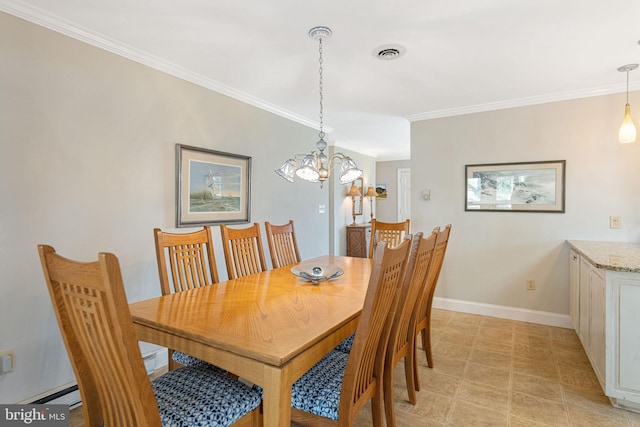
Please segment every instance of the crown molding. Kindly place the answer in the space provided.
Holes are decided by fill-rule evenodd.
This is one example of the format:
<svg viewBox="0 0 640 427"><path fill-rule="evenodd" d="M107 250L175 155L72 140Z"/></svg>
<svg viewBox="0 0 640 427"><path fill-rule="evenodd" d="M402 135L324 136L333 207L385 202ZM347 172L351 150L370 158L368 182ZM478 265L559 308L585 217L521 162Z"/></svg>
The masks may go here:
<svg viewBox="0 0 640 427"><path fill-rule="evenodd" d="M562 92L552 94L515 99L453 108L414 114L403 116L410 122L440 118L491 111L535 105L598 96L607 95L626 91L626 84L618 84L582 90ZM629 90L640 89L640 82L629 86Z"/></svg>
<svg viewBox="0 0 640 427"><path fill-rule="evenodd" d="M197 85L309 127L319 130L319 125L314 121L251 95L233 88L160 58L97 33L42 10L17 0L0 0L0 10L14 16L104 50ZM624 92L627 87L623 84L588 89L556 93L552 94L515 99L418 113L404 116L410 122L527 106L610 94ZM640 83L630 83L629 90L640 90ZM324 126L324 131L328 134L333 133L333 128Z"/></svg>
<svg viewBox="0 0 640 427"><path fill-rule="evenodd" d="M175 64L82 27L43 10L23 3L16 0L0 0L0 10L14 16L112 53L178 78L192 83L285 118L309 127L319 130L319 124L307 118L277 106L266 101L213 80ZM324 126L324 131L328 134L332 132L333 128Z"/></svg>

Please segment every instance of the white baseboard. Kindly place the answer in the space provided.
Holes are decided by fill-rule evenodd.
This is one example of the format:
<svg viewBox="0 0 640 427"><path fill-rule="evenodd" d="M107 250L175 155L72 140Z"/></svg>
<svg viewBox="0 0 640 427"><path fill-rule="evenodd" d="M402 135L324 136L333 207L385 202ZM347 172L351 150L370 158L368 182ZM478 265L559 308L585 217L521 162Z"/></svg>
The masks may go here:
<svg viewBox="0 0 640 427"><path fill-rule="evenodd" d="M562 314L540 311L511 307L480 303L453 299L434 297L433 306L435 308L461 312L527 322L551 326L573 329L570 316Z"/></svg>

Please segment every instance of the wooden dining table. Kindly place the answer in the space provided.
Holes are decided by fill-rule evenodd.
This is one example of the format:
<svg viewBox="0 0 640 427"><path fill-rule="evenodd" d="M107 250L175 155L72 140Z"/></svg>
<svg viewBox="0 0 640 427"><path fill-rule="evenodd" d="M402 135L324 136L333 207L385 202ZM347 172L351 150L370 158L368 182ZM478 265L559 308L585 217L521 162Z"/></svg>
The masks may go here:
<svg viewBox="0 0 640 427"><path fill-rule="evenodd" d="M293 274L290 266L275 269L195 289L129 304L138 339L181 351L207 361L264 388L263 419L265 426L289 426L291 418L291 385L345 338L355 331L363 305L372 265L370 259L335 256L322 256L299 263L309 266L330 264L342 268L345 274L330 280L313 284Z"/></svg>

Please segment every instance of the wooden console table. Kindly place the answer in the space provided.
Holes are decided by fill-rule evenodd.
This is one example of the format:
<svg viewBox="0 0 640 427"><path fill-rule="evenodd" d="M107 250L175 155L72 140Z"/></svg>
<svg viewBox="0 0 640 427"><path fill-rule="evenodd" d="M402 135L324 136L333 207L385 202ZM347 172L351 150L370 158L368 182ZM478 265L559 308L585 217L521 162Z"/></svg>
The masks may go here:
<svg viewBox="0 0 640 427"><path fill-rule="evenodd" d="M359 224L355 225L347 225L347 256L366 258L368 257L368 253L371 235L371 224Z"/></svg>

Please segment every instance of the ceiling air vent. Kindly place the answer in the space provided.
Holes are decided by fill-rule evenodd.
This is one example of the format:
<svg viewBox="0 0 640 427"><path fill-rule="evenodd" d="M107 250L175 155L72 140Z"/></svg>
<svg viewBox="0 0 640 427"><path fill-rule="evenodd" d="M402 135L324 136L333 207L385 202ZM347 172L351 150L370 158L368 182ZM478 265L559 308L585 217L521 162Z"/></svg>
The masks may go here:
<svg viewBox="0 0 640 427"><path fill-rule="evenodd" d="M385 45L377 48L372 52L373 56L381 60L394 60L400 57L406 52L405 48L399 45Z"/></svg>

